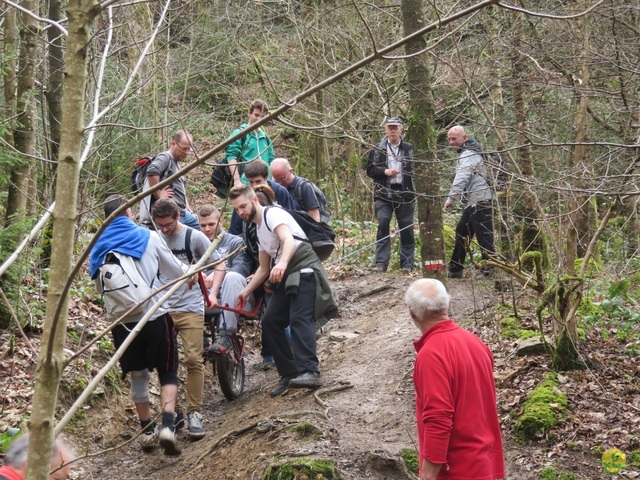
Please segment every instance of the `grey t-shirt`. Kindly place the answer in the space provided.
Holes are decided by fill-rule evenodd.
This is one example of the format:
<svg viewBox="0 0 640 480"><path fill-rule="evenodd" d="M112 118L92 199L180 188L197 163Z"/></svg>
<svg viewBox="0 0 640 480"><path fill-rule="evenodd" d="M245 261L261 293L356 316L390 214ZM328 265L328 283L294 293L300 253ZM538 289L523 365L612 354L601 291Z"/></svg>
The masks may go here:
<svg viewBox="0 0 640 480"><path fill-rule="evenodd" d="M180 171L179 165L168 151L157 155L154 160L148 168L146 174L147 178L151 176L159 176L161 181ZM179 177L170 185L173 190L173 196L172 198L178 206L182 215L184 215L186 206L186 191L183 178Z"/></svg>
<svg viewBox="0 0 640 480"><path fill-rule="evenodd" d="M185 226L180 233L170 236L159 233L167 246L183 264L189 265L187 254L185 252L186 248L190 248L193 257L193 261L196 262L203 256L211 243L203 233ZM167 303L169 312L190 312L204 315L204 297L198 285L196 284L190 287L186 283L175 293ZM185 245L186 237L186 233L188 229L192 230L190 243L189 247ZM221 258L215 251L210 258L209 263L215 262Z"/></svg>

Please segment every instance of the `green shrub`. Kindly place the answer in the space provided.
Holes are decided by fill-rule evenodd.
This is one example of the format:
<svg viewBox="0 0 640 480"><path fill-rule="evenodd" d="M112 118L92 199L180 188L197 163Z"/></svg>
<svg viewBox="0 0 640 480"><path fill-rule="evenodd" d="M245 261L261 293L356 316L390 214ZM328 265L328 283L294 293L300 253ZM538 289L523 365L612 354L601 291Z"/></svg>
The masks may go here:
<svg viewBox="0 0 640 480"><path fill-rule="evenodd" d="M418 476L419 468L419 456L417 451L413 449L403 449L400 454L403 461L408 470Z"/></svg>

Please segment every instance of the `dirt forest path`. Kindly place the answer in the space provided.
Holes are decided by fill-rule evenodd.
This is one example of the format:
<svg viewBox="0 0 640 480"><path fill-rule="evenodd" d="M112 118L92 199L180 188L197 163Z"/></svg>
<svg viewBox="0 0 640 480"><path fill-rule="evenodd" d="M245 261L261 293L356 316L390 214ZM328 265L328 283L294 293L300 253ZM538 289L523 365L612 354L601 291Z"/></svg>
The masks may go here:
<svg viewBox="0 0 640 480"><path fill-rule="evenodd" d="M406 276L390 274L368 273L363 276L332 281L334 290L340 302L341 318L331 320L317 341L325 387L315 395L306 391L293 391L274 399L267 394L278 379L275 370L264 372L260 367L260 356L256 352L248 359L245 391L241 399L231 402L224 399L208 364L205 391L205 426L208 434L202 441L190 443L183 430L179 437L184 454L174 458L164 456L160 450L147 454L141 452L136 441L82 462L77 478L160 479L261 479L268 466L287 458L308 457L333 459L345 479L394 479L413 478L404 472L398 459L401 450L416 447L413 390L411 374L415 352L412 343L418 336L404 305L404 291L417 275ZM125 390L121 397L116 397L108 410L93 409L87 410L87 417L71 435L81 439L79 450L94 452L112 448L131 438L138 425ZM490 344L497 334L490 321L483 317L482 311L499 300L490 283L457 281L451 283L452 315ZM515 460L522 456L509 452L509 478L540 478L520 471ZM319 436L301 439L298 430L291 428L301 422L308 422L319 429ZM334 332L348 332L352 337L340 341L334 340ZM495 363L503 363L498 351Z"/></svg>

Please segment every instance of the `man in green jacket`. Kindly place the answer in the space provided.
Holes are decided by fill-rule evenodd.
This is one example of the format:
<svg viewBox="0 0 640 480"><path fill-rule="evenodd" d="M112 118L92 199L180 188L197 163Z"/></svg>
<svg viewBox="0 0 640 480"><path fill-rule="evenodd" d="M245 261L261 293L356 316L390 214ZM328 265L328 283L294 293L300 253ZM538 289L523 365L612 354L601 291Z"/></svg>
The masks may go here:
<svg viewBox="0 0 640 480"><path fill-rule="evenodd" d="M262 128L258 128L233 142L227 146L225 153L227 162L230 166L239 164L249 162L255 159L260 159L270 165L275 156L272 142L267 134ZM248 122L232 132L231 136L233 136L262 118L268 114L269 109L267 104L263 100L257 99L250 104ZM244 174L243 169L235 168L230 168L232 174L234 179L234 186L249 183Z"/></svg>

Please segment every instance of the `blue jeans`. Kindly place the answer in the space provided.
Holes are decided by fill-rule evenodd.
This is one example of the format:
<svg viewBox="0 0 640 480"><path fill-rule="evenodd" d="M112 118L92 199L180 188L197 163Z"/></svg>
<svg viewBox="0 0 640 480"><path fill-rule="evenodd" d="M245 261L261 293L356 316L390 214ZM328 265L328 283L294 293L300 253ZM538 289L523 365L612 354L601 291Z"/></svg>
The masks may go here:
<svg viewBox="0 0 640 480"><path fill-rule="evenodd" d="M398 226L401 230L400 235L400 268L413 268L414 264L415 246L414 229L413 229L415 201L405 202L400 196L394 195L390 201L379 199L375 199L375 207L378 224L375 260L376 265L381 264L386 268L389 265L391 240L389 237L390 231L391 216L395 213Z"/></svg>
<svg viewBox="0 0 640 480"><path fill-rule="evenodd" d="M199 231L200 229L199 222L196 216L189 212L185 210L184 214L180 214L180 222L194 229Z"/></svg>

